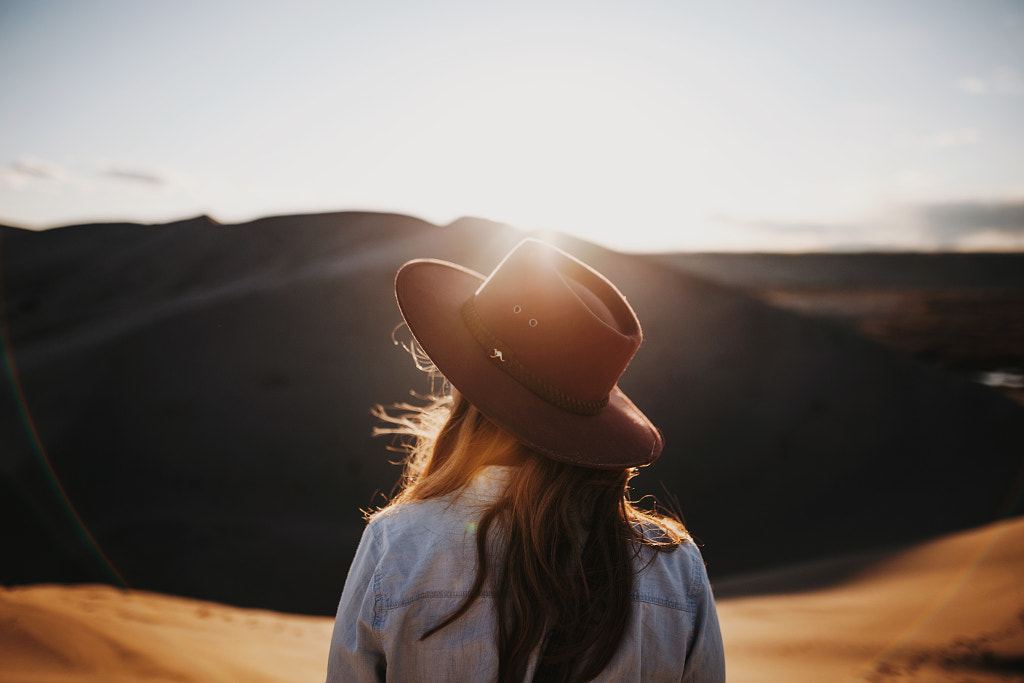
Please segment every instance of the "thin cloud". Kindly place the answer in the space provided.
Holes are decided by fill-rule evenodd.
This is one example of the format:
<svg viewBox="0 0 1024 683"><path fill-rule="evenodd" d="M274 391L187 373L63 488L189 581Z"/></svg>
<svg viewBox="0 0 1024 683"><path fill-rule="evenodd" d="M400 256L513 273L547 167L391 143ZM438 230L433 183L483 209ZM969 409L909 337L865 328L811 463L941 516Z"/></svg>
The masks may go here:
<svg viewBox="0 0 1024 683"><path fill-rule="evenodd" d="M15 172L35 177L49 179L60 179L64 174L59 166L38 160L21 160L14 163L11 167Z"/></svg>
<svg viewBox="0 0 1024 683"><path fill-rule="evenodd" d="M158 174L142 170L114 167L101 169L100 174L104 177L158 187L168 184L168 180Z"/></svg>
<svg viewBox="0 0 1024 683"><path fill-rule="evenodd" d="M953 201L889 207L873 216L865 216L862 224L770 220L766 219L740 219L719 216L716 221L718 225L740 231L748 242L757 244L756 249L782 250L791 249L837 251L859 250L863 251L920 249L935 250L1019 250L1024 247L1024 199L999 201Z"/></svg>
<svg viewBox="0 0 1024 683"><path fill-rule="evenodd" d="M67 172L62 166L56 163L33 157L23 157L8 165L7 170L13 173L33 178L56 180L61 180L67 178Z"/></svg>
<svg viewBox="0 0 1024 683"><path fill-rule="evenodd" d="M26 156L0 167L0 187L24 188L35 182L44 181L62 182L67 180L69 175L66 169L59 164L38 158Z"/></svg>
<svg viewBox="0 0 1024 683"><path fill-rule="evenodd" d="M103 161L99 161L86 168L66 167L60 164L32 156L23 156L0 167L0 188L8 188L15 191L27 191L39 189L50 191L64 191L73 190L77 192L94 193L114 189L118 185L129 184L161 193L194 185L187 176L179 173L174 174Z"/></svg>
<svg viewBox="0 0 1024 683"><path fill-rule="evenodd" d="M927 231L941 243L945 245L956 245L972 235L983 233L1001 235L1011 238L1018 238L1024 235L1024 200L1008 201L967 201L938 203L922 206L919 210Z"/></svg>

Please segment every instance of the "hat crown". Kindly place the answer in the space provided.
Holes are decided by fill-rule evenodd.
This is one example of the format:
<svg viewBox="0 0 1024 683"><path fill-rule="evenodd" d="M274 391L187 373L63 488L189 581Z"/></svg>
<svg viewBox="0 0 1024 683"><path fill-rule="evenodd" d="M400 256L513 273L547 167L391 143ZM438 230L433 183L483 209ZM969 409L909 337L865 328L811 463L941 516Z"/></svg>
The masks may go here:
<svg viewBox="0 0 1024 683"><path fill-rule="evenodd" d="M642 332L637 317L623 295L601 274L564 252L538 240L525 240L509 253L471 297L475 313L489 334L480 344L495 346L487 353L499 367L511 362L525 369L540 383L576 400L587 403L605 401L642 341Z"/></svg>

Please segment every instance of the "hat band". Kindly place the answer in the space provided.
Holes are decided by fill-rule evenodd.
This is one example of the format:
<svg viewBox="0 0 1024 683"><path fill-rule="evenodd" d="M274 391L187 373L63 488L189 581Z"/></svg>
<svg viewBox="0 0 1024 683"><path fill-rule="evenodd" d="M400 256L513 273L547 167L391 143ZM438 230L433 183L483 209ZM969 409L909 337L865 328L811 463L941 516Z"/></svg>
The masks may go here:
<svg viewBox="0 0 1024 683"><path fill-rule="evenodd" d="M519 362L511 350L494 335L479 316L474 303L474 297L470 297L461 308L462 317L470 331L497 367L547 403L573 414L589 416L595 415L609 403L609 396L599 400L586 400L575 397L547 383Z"/></svg>

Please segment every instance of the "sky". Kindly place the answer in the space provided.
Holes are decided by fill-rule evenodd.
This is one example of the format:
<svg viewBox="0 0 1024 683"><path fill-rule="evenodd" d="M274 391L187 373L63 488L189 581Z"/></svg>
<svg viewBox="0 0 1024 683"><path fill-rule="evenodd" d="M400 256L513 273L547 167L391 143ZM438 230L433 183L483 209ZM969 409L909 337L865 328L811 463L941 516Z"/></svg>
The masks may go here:
<svg viewBox="0 0 1024 683"><path fill-rule="evenodd" d="M162 3L133 0L0 0L0 222L33 228L112 220L158 223L205 214L228 224L268 215L349 210L397 211L443 225L464 215L485 218L528 230L559 230L623 251L1016 250L1024 250L1024 2L1017 0L791 0L520 2L346 2L215 0Z"/></svg>

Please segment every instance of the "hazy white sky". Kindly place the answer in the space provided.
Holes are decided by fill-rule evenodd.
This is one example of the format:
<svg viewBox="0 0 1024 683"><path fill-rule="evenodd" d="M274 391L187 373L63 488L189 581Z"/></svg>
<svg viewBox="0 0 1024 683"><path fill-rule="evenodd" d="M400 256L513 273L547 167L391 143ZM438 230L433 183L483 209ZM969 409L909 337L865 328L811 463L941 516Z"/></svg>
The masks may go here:
<svg viewBox="0 0 1024 683"><path fill-rule="evenodd" d="M987 248L1024 249L1024 3L1019 0L871 0L551 2L273 2L258 0L184 2L0 0L0 221L33 228L114 218L156 223L206 213L227 223L280 213L366 209L402 212L442 224L472 214L521 227L559 229L623 250L710 249Z"/></svg>

